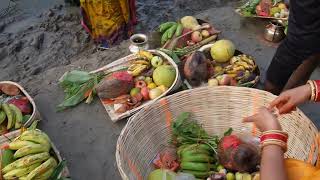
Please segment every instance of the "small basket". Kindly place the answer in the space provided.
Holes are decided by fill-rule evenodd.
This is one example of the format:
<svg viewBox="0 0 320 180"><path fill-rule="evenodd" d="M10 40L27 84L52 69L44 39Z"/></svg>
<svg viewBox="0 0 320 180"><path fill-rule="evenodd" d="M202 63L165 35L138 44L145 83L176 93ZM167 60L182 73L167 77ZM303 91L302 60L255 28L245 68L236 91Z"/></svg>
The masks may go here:
<svg viewBox="0 0 320 180"><path fill-rule="evenodd" d="M103 104L103 100L101 99L100 99L107 112L111 119L111 120L115 122L119 120L129 116L133 114L139 110L151 104L162 97L163 97L170 92L176 90L180 87L181 83L180 75L179 72L178 67L176 64L169 56L162 52L157 50L147 50L152 53L160 56L164 59L166 60L175 68L176 72L176 76L174 81L171 87L165 92L160 96L153 100L150 100L145 102L141 105L138 107L120 114L115 113L115 111L113 105L111 105ZM120 70L127 68L130 64L130 62L136 58L136 54L132 54L128 56L127 56L105 66L94 71L90 72L91 73L103 72L108 73Z"/></svg>
<svg viewBox="0 0 320 180"><path fill-rule="evenodd" d="M238 85L238 86L245 87L256 87L256 86L258 83L260 79L260 71L258 66L256 66L255 70L252 72L257 75L255 79L251 82ZM206 57L211 57L210 52L210 48L211 48L213 44L209 44L202 46L199 50L199 51L204 52ZM194 88L189 84L187 80L184 80L184 82L190 90L191 89ZM238 50L235 50L235 54L234 54L235 56L239 55L244 54L244 53ZM206 83L205 83L206 85L208 84Z"/></svg>
<svg viewBox="0 0 320 180"><path fill-rule="evenodd" d="M0 85L3 84L9 84L14 85L19 88L23 95L27 97L32 106L33 110L33 111L30 118L26 121L24 125L25 127L29 127L32 123L32 122L36 120L40 120L41 118L39 111L38 111L35 103L33 99L23 87L17 83L10 81L0 81Z"/></svg>
<svg viewBox="0 0 320 180"><path fill-rule="evenodd" d="M192 118L201 123L209 134L223 135L226 130L231 127L235 133L244 132L259 136L260 132L254 127L252 123L242 123L242 119L255 113L262 106L268 106L271 101L276 97L268 92L251 88L228 86L219 86L215 87L204 87L183 91L161 99L155 102L147 108L144 108L132 117L122 131L117 141L116 158L118 168L123 179L129 180L138 179L147 179L148 174L153 170L152 159L168 145L171 139L171 124L181 112L192 112ZM318 131L314 124L298 109L295 112L278 117L284 131L288 132L289 136L288 145L288 150L285 156L315 164L318 154Z"/></svg>
<svg viewBox="0 0 320 180"><path fill-rule="evenodd" d="M12 141L17 137L20 136L20 135L22 131L20 130L17 130L10 132L0 137L0 146L1 146L8 143ZM57 161L58 159L58 162L61 162L63 159L60 154L60 153L54 144L51 142L52 151L50 151L50 154L54 156ZM67 167L66 165L62 172L60 176L65 177L69 177L69 171ZM2 150L0 150L0 161L2 158ZM2 170L2 167L1 168Z"/></svg>

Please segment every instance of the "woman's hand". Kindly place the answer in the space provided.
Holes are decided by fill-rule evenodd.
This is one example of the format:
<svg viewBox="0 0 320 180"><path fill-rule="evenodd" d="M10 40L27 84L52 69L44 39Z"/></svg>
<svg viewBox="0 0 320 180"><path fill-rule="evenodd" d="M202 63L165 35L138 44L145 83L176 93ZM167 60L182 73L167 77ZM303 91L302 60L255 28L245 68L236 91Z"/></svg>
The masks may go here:
<svg viewBox="0 0 320 180"><path fill-rule="evenodd" d="M288 113L294 110L295 110L296 106L309 100L311 95L311 89L309 84L305 84L307 85L300 86L296 88L288 90L280 94L276 99L272 101L269 107L269 109L274 109L272 108L277 107L279 111L279 114L283 114Z"/></svg>
<svg viewBox="0 0 320 180"><path fill-rule="evenodd" d="M282 130L281 126L279 122L276 118L272 113L272 112L265 107L261 107L256 114L253 115L245 118L244 117L243 122L254 122L258 129L262 132L270 130Z"/></svg>

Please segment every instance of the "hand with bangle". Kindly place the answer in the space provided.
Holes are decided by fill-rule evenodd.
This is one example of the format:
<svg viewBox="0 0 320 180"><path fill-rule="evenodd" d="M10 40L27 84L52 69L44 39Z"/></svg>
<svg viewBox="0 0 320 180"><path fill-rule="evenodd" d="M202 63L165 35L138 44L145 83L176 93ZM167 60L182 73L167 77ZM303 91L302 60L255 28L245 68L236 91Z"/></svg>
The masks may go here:
<svg viewBox="0 0 320 180"><path fill-rule="evenodd" d="M296 88L285 91L278 96L274 101L272 101L269 107L271 109L275 107L279 108L279 113L282 114L289 113L293 110L295 110L296 106L302 103L309 101L319 102L320 100L320 80L309 80L306 85L300 86Z"/></svg>
<svg viewBox="0 0 320 180"><path fill-rule="evenodd" d="M282 131L281 125L273 113L269 109L265 107L261 107L256 114L249 117L244 118L243 121L244 123L253 122L262 133L260 140L261 149L262 154L261 161L261 167L260 171L261 179L283 180L287 180L287 177L284 165L284 154L287 150L287 146L288 134Z"/></svg>

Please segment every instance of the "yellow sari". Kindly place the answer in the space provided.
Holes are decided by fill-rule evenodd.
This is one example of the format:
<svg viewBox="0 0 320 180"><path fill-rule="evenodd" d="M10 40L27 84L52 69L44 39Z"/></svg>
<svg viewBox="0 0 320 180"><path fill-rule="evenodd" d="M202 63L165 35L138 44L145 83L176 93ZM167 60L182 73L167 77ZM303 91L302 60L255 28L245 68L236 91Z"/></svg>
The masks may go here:
<svg viewBox="0 0 320 180"><path fill-rule="evenodd" d="M132 28L136 22L135 5L135 0L82 0L80 1L82 16L82 24L96 42L101 44L105 47L109 47L111 45L129 37L132 33L133 29Z"/></svg>

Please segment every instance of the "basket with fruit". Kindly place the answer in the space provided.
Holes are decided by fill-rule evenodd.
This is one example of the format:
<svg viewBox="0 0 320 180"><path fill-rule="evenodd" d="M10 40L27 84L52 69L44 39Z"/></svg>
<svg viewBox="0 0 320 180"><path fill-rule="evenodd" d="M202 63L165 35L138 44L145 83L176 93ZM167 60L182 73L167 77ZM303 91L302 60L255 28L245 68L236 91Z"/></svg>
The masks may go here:
<svg viewBox="0 0 320 180"><path fill-rule="evenodd" d="M7 179L17 179L21 180L36 179L58 179L61 177L69 177L69 172L64 161L63 161L58 150L51 141L47 134L37 129L29 128L24 131L18 130L8 133L5 138L3 135L0 139L1 149L1 177L6 180Z"/></svg>
<svg viewBox="0 0 320 180"><path fill-rule="evenodd" d="M215 43L206 45L202 47L197 51L188 56L184 61L184 66L183 70L185 79L185 84L190 88L201 86L213 86L226 85L237 86L254 87L258 83L260 74L259 69L254 60L251 56L244 54L240 51L236 50L232 42L228 40L220 40Z"/></svg>
<svg viewBox="0 0 320 180"><path fill-rule="evenodd" d="M37 119L40 119L40 115L37 109L34 101L24 88L18 84L14 82L8 81L0 81L0 134L2 135L7 133L12 130L19 129L23 126L26 127L30 126L33 121Z"/></svg>
<svg viewBox="0 0 320 180"><path fill-rule="evenodd" d="M236 9L236 13L244 17L254 17L272 19L287 20L289 16L289 8L287 4L280 0L249 0L249 1L240 7Z"/></svg>
<svg viewBox="0 0 320 180"><path fill-rule="evenodd" d="M202 46L211 42L215 40L220 31L218 31L211 25L205 21L196 18L191 16L186 16L182 18L177 22L167 22L163 23L159 26L158 30L161 34L161 40L162 48L171 50L180 57L192 52L198 49Z"/></svg>
<svg viewBox="0 0 320 180"><path fill-rule="evenodd" d="M157 50L150 50L146 51L139 51L138 53L127 56L92 72L91 74L103 72L106 76L97 85L95 89L101 101L113 122L131 115L140 109L147 106L168 93L176 89L180 86L180 77L177 65L174 62L169 56L162 52Z"/></svg>

